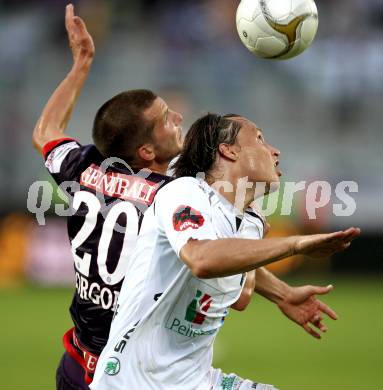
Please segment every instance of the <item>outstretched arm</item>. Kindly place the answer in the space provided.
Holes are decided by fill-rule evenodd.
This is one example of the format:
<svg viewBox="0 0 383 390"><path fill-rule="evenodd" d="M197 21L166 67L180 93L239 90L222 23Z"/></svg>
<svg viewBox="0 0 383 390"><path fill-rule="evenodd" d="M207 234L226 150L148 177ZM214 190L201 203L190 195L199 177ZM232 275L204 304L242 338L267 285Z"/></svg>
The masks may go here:
<svg viewBox="0 0 383 390"><path fill-rule="evenodd" d="M85 24L81 18L74 15L74 9L72 3L66 6L65 24L73 57L73 65L71 70L65 79L61 82L48 101L35 127L32 138L34 146L40 153L44 145L53 140L65 137L64 132L71 117L74 106L89 72L93 59L95 51L92 38L88 32Z"/></svg>
<svg viewBox="0 0 383 390"><path fill-rule="evenodd" d="M296 254L302 254L313 257L321 257L328 256L336 252L346 249L354 238L358 237L360 233L360 229L356 228L350 228L346 230L327 234L320 234L301 236L293 236L282 238L275 238L255 240L247 239L230 238L210 240L197 240L191 239L181 248L180 255L181 259L188 265L194 275L200 278L212 278L228 276L247 272L290 256Z"/></svg>
<svg viewBox="0 0 383 390"><path fill-rule="evenodd" d="M314 286L309 285L298 287L292 287L280 280L264 268L257 269L256 277L255 292L276 303L279 308L287 317L300 326L309 334L319 340L322 336L314 329L316 328L323 332L327 332L327 327L323 322L323 313L333 320L337 320L337 314L328 306L316 298L316 295L323 295L329 293L333 288L331 285L326 287Z"/></svg>

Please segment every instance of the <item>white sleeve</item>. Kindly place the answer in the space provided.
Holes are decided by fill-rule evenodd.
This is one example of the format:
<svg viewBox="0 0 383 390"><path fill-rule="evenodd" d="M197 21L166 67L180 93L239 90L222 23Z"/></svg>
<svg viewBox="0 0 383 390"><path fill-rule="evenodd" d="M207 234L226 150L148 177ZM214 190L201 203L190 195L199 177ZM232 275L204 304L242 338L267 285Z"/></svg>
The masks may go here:
<svg viewBox="0 0 383 390"><path fill-rule="evenodd" d="M155 212L159 227L165 235L171 246L178 256L183 246L191 239L201 240L212 239L217 239L211 216L211 206L207 195L202 189L196 179L181 178L174 181L163 188L159 193L155 201Z"/></svg>

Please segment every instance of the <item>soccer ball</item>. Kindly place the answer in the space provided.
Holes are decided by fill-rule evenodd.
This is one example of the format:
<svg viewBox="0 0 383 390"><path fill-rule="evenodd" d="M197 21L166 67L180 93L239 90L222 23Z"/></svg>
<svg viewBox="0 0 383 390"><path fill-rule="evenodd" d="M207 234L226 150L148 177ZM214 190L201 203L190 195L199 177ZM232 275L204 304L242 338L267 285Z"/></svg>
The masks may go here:
<svg viewBox="0 0 383 390"><path fill-rule="evenodd" d="M297 56L310 46L316 34L318 26L318 14L316 5L314 0L242 0L237 9L236 18L237 29L240 37L245 46L254 54L263 58L272 59L287 59Z"/></svg>

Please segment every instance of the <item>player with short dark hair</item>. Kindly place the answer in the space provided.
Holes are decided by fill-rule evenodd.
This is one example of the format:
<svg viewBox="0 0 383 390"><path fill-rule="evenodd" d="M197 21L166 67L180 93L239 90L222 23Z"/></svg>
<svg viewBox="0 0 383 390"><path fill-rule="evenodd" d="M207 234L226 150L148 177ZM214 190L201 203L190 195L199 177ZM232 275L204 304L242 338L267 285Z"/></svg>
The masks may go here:
<svg viewBox="0 0 383 390"><path fill-rule="evenodd" d="M214 340L228 313L229 308L240 298L247 272L255 270L261 274L261 279L256 279L256 289L279 305L284 313L297 322L308 332L314 335L311 324L324 331L320 311L333 315L330 310L319 303L313 304L314 297L295 289L265 274L263 266L295 254L303 254L315 257L322 257L347 248L360 233L359 229L353 228L333 233L268 239L263 238L265 226L261 215L249 207L255 198L263 195L257 184L271 188L273 183L279 183L279 150L266 143L263 133L254 123L240 116L207 114L194 123L185 137L184 147L174 167L176 179L161 189L145 214L137 245L129 265L129 271L124 280L118 302L118 312L113 321L108 341L100 357L93 382L90 386L92 390L126 389L187 390L222 390L226 389L249 390L275 390L274 386L246 380L234 374L225 374L211 366ZM244 176L249 180L242 205L236 204L235 197L239 182ZM195 173L202 173L205 178L195 177Z"/></svg>
<svg viewBox="0 0 383 390"><path fill-rule="evenodd" d="M168 107L165 101L149 90L132 90L121 93L106 102L98 111L94 120L93 135L95 145L82 145L71 137L64 134L77 98L90 69L94 54L94 45L83 21L74 14L73 5L66 7L66 25L73 56L73 67L48 101L38 121L33 134L33 144L44 156L45 164L53 178L68 194L74 214L68 218L68 233L73 253L76 282L76 289L70 309L74 327L64 335L65 352L57 371L57 388L62 390L75 389L88 389L100 353L106 343L120 288L126 271L128 260L134 248L144 212L152 202L157 190L171 179L165 175L170 160L180 152L182 145L182 116ZM136 174L141 169L146 169L140 173Z"/></svg>
<svg viewBox="0 0 383 390"><path fill-rule="evenodd" d="M96 147L105 158L111 156L118 156L124 160L133 162L136 158L136 146L140 144L152 142L153 132L155 121L143 116L143 112L151 107L158 95L149 90L135 90L122 92L103 104L97 112L94 120L92 136Z"/></svg>
<svg viewBox="0 0 383 390"><path fill-rule="evenodd" d="M137 153L137 147L147 143L151 143L155 145L156 160L163 161L167 164L180 151L180 145L181 133L167 134L159 133L154 131L158 119L150 109L157 100L162 100L150 90L141 89L122 92L103 104L96 114L93 127L93 139L97 148L104 157L114 156L118 156L128 162L133 167L145 168L150 166L150 160L138 158ZM165 122L171 120L170 116L175 115L180 117L180 115L173 112L166 108L163 113Z"/></svg>

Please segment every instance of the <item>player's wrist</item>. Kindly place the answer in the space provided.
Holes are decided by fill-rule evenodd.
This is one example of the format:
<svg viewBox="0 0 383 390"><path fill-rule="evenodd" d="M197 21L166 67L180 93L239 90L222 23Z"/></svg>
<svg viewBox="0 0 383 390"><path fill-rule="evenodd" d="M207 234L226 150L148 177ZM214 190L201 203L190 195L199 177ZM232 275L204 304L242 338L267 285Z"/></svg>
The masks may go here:
<svg viewBox="0 0 383 390"><path fill-rule="evenodd" d="M297 255L302 255L306 253L308 241L307 239L311 236L303 235L297 235L295 236L291 236L291 249L290 256Z"/></svg>
<svg viewBox="0 0 383 390"><path fill-rule="evenodd" d="M282 305L285 302L287 302L292 292L292 287L283 281L277 278L267 270L260 269L263 274L262 278L259 274L254 290L255 292L263 296L278 306Z"/></svg>
<svg viewBox="0 0 383 390"><path fill-rule="evenodd" d="M295 287L291 286L286 283L284 283L283 290L283 294L281 294L281 298L278 303L277 303L280 308L284 305L283 304L291 302L293 298L295 292Z"/></svg>
<svg viewBox="0 0 383 390"><path fill-rule="evenodd" d="M72 69L78 72L88 72L93 62L93 58L89 58L82 58L75 61L74 62Z"/></svg>
<svg viewBox="0 0 383 390"><path fill-rule="evenodd" d="M68 75L69 79L76 83L80 81L81 83L85 81L89 74L92 62L75 62L72 67Z"/></svg>
<svg viewBox="0 0 383 390"><path fill-rule="evenodd" d="M274 303L280 308L282 307L284 303L289 302L290 297L293 292L293 288L284 282L280 281L280 283L278 287L278 293L274 295Z"/></svg>

